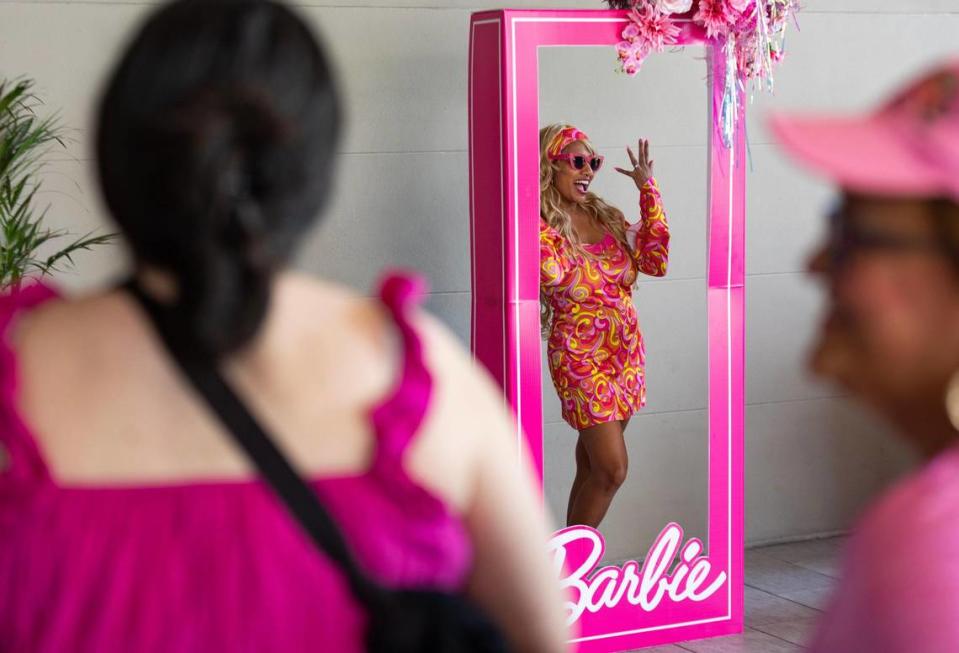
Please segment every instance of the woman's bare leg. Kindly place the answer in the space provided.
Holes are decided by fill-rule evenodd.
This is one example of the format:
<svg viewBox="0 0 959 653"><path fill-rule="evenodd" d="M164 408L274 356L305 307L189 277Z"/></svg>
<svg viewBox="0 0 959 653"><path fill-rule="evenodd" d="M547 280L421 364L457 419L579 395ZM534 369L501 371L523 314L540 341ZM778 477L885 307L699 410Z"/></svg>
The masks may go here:
<svg viewBox="0 0 959 653"><path fill-rule="evenodd" d="M613 497L626 478L628 463L628 458L623 433L623 425L619 420L587 428L581 431L579 441L582 442L588 456L589 472L581 483L575 497L572 498L568 516L568 525L581 524L596 528L605 516Z"/></svg>
<svg viewBox="0 0 959 653"><path fill-rule="evenodd" d="M589 457L583 441L582 434L577 439L575 450L575 455L576 471L570 492L566 517L566 521L567 525L571 525L571 516L573 505L583 483L589 475L590 471Z"/></svg>

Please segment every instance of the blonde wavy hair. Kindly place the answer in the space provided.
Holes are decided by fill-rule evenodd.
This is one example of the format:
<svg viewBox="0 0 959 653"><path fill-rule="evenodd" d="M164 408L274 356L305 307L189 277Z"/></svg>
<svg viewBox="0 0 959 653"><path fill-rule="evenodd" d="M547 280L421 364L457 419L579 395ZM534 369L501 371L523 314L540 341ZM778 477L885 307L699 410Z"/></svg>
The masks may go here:
<svg viewBox="0 0 959 653"><path fill-rule="evenodd" d="M543 127L539 133L540 157L540 214L542 219L566 239L574 247L586 255L591 256L573 229L571 217L564 209L564 202L553 181L560 165L569 165L563 161L551 161L546 150L560 132L573 126L566 124L558 123ZM630 249L626 236L626 221L623 212L608 203L592 192L588 192L581 206L584 210L629 251ZM552 322L552 309L541 291L541 325L543 337L548 337ZM591 154L597 153L594 147L588 140L577 141L583 143Z"/></svg>

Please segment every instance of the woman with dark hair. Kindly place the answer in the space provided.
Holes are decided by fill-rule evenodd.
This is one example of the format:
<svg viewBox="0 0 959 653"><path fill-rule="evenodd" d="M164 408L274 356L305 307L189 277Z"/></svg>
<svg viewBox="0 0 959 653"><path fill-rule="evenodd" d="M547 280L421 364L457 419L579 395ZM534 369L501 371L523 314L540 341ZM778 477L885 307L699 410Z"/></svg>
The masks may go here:
<svg viewBox="0 0 959 653"><path fill-rule="evenodd" d="M406 275L386 278L376 301L286 271L291 253L327 199L342 119L329 62L303 21L277 1L180 0L154 11L129 45L108 82L99 110L96 141L97 162L106 203L130 244L135 274L123 287L68 301L39 284L0 299L0 377L0 651L62 652L361 651L367 615L350 591L339 565L317 550L205 402L185 381L173 360L216 369L303 475L367 575L385 587L464 592L492 617L516 651L560 651L566 638L557 583L547 563L544 545L548 531L530 477L502 460L515 460L510 421L499 395L445 330L414 307L421 284Z"/></svg>
<svg viewBox="0 0 959 653"><path fill-rule="evenodd" d="M959 60L952 60L911 83L878 110L864 116L793 116L776 118L772 126L789 152L835 181L842 188L842 200L830 220L827 240L811 260L810 271L826 288L828 309L810 359L813 370L882 414L923 457L920 467L877 500L859 519L848 542L838 587L810 648L816 653L942 653L959 651L959 333Z"/></svg>

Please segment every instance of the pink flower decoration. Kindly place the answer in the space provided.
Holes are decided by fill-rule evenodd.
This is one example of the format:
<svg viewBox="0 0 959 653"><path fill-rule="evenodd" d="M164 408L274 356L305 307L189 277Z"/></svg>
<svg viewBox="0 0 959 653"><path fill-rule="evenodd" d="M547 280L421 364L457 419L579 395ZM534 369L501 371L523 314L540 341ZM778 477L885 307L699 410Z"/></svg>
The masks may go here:
<svg viewBox="0 0 959 653"><path fill-rule="evenodd" d="M646 45L640 41L638 41L632 44L631 58L635 59L641 63L648 55L650 51Z"/></svg>
<svg viewBox="0 0 959 653"><path fill-rule="evenodd" d="M644 43L640 41L629 41L625 40L620 42L615 46L620 60L633 59L642 60L647 56L649 52Z"/></svg>
<svg viewBox="0 0 959 653"><path fill-rule="evenodd" d="M630 76L635 75L639 70L648 53L648 51L641 42L620 41L616 46L617 53L622 65L623 71Z"/></svg>
<svg viewBox="0 0 959 653"><path fill-rule="evenodd" d="M726 0L700 0L699 9L693 19L705 27L708 37L725 36L736 22L739 17Z"/></svg>
<svg viewBox="0 0 959 653"><path fill-rule="evenodd" d="M621 41L615 45L618 57L621 61L625 61L627 59L632 58L633 44L628 41Z"/></svg>
<svg viewBox="0 0 959 653"><path fill-rule="evenodd" d="M741 81L771 77L770 63L777 63L783 59L783 37L788 21L799 9L799 0L670 0L614 0L607 0L608 4L623 8L632 7L622 34L623 40L615 46L624 73L633 76L639 71L650 52L664 50L666 46L676 43L681 29L671 16L694 10L693 21L705 29L708 38L734 37L737 72ZM759 35L760 10L765 14L766 31L764 35Z"/></svg>
<svg viewBox="0 0 959 653"><path fill-rule="evenodd" d="M755 0L727 0L730 7L737 12L741 14L746 12L748 8L749 9L755 4Z"/></svg>
<svg viewBox="0 0 959 653"><path fill-rule="evenodd" d="M642 8L634 7L629 17L633 25L637 25L639 32L639 41L644 43L648 51L663 51L666 45L675 43L677 37L682 30L673 22L669 15L663 14L651 5L647 5Z"/></svg>
<svg viewBox="0 0 959 653"><path fill-rule="evenodd" d="M687 12L691 9L694 0L656 0L656 7L661 13L670 14L681 14Z"/></svg>

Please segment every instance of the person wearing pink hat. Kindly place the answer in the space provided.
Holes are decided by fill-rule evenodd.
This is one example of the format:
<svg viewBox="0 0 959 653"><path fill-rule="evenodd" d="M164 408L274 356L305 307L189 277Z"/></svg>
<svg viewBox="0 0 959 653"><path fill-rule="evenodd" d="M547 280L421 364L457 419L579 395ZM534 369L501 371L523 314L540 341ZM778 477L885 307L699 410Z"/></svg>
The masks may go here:
<svg viewBox="0 0 959 653"><path fill-rule="evenodd" d="M834 382L882 414L923 456L921 467L881 496L860 518L847 545L841 580L811 643L812 653L954 653L959 650L959 61L944 62L870 115L846 118L778 116L770 124L786 150L803 163L833 179L842 189L841 203L831 218L828 240L810 261L810 271L827 289L829 306L809 362L815 374Z"/></svg>

